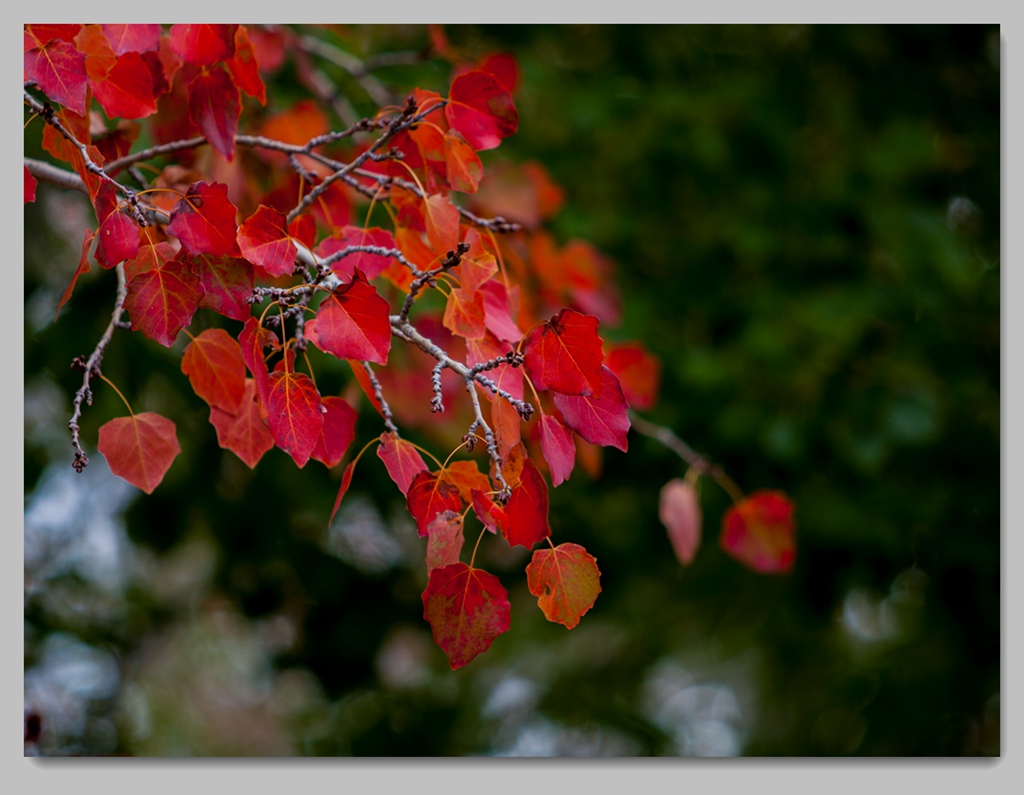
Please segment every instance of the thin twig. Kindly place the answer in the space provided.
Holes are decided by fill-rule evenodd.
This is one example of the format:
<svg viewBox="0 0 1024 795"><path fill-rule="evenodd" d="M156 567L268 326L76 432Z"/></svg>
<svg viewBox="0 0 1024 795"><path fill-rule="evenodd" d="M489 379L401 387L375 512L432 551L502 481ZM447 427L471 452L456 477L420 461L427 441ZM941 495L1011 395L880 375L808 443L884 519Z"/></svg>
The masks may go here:
<svg viewBox="0 0 1024 795"><path fill-rule="evenodd" d="M383 395L382 388L368 361L359 362L363 367L373 388L374 394L379 404L384 420L385 427L397 437L398 435L398 429L393 420L393 415L389 406Z"/></svg>

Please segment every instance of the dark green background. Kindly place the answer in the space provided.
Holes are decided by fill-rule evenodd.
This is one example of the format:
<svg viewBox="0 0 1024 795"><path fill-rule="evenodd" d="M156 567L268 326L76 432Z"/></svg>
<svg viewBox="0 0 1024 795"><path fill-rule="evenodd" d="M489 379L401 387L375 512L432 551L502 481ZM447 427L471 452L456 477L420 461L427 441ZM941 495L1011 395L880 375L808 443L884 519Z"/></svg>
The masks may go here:
<svg viewBox="0 0 1024 795"><path fill-rule="evenodd" d="M999 755L1000 668L1000 38L995 26L836 26L451 26L446 33L471 56L507 49L522 65L518 132L483 161L538 159L567 191L567 206L549 226L557 239L586 238L616 262L625 316L607 340L640 339L663 363L662 399L648 415L720 463L744 489L781 488L797 503L798 563L789 577L749 573L717 548L717 528L729 498L713 484L703 486L704 541L692 567L678 566L657 516L658 490L684 466L661 445L631 432L627 456L608 449L603 479L592 483L580 472L550 495L554 537L583 544L600 561L603 593L575 631L547 623L525 589L524 555L490 553L487 563L511 592L513 628L468 667L452 673L421 618L422 560L402 524L400 496L372 454L358 470L351 494L392 539L393 557L374 574L328 552L324 527L338 479L314 464L301 471L275 450L252 473L216 444L204 404L187 389L176 355L134 334L117 334L103 368L133 400L176 419L184 451L156 493L131 502L124 517L136 561L126 585L112 593L71 565L26 568L26 671L46 674L56 638L114 664L118 686L84 698L79 731L43 732L42 753L406 755L528 754ZM71 463L64 429L79 376L67 364L92 347L109 317L113 274L87 275L55 325L47 320L77 261L78 227L69 246L42 198L26 207L26 501L48 465ZM426 46L424 28L352 28L337 43L358 55ZM400 91L416 85L444 91L451 67L435 61L378 72ZM96 427L124 409L102 386L83 421L85 446L94 451ZM267 88L270 96L301 96L288 65ZM356 443L380 433L378 418L363 413ZM357 87L334 74L360 112L373 112ZM38 128L28 127L25 154L37 156ZM99 453L87 473L109 479Z"/></svg>

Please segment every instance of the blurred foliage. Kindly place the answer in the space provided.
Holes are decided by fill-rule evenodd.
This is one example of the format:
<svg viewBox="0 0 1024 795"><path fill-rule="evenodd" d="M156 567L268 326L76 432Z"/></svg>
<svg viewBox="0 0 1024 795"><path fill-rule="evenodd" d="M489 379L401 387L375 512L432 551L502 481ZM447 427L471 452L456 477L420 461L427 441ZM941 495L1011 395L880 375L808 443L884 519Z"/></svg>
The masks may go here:
<svg viewBox="0 0 1024 795"><path fill-rule="evenodd" d="M602 331L607 340L639 339L664 362L662 399L648 415L724 466L743 489L782 488L797 502L798 560L792 576L771 578L747 572L716 547L718 524L729 498L711 482L702 484L705 538L692 567L679 567L657 516L658 490L684 466L657 442L631 433L628 456L608 449L599 481L580 472L550 495L554 536L581 543L599 559L604 592L574 631L546 622L525 588L525 554L485 545L480 552L510 590L513 628L467 668L452 673L422 620L423 556L393 484L372 460L360 465L340 521L325 527L340 475L312 465L301 471L275 450L252 472L217 444L204 406L184 384L176 357L135 334L118 334L103 367L138 404L175 418L184 452L151 498L117 491L99 453L73 489L65 424L80 377L67 366L103 332L113 291L111 273L87 274L56 324L52 311L73 270L86 216L78 199L41 184L39 202L26 206L26 707L40 712L42 753L406 755L520 754L999 755L1000 660L1000 39L995 26L665 26L452 26L446 33L471 58L496 50L514 52L522 70L519 131L484 161L538 159L567 191L567 206L551 226L558 239L586 238L617 262L624 307L621 327ZM343 28L340 44L359 55L426 47L424 28ZM449 67L437 61L381 69L387 82L444 90ZM100 387L83 423L86 448L95 450L96 427L123 410L112 391ZM44 495L76 506L63 537L41 506ZM109 568L88 568L74 552L89 539ZM356 442L378 435L379 420L364 410ZM267 93L290 91L287 68Z"/></svg>

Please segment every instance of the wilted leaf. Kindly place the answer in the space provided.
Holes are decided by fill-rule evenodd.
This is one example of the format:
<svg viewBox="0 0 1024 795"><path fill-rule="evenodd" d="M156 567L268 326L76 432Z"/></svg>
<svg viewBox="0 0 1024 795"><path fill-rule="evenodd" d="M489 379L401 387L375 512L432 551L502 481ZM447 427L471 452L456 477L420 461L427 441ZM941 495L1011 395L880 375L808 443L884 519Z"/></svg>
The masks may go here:
<svg viewBox="0 0 1024 795"><path fill-rule="evenodd" d="M529 592L538 598L539 606L549 621L560 623L569 629L576 627L581 617L592 607L601 589L599 581L600 573L594 558L582 546L572 543L564 543L553 548L536 550L526 570Z"/></svg>
<svg viewBox="0 0 1024 795"><path fill-rule="evenodd" d="M689 565L693 560L700 544L702 516L696 489L689 481L679 478L673 478L660 491L659 517L663 525L667 528L668 536L676 556L682 565Z"/></svg>
<svg viewBox="0 0 1024 795"><path fill-rule="evenodd" d="M463 526L463 519L461 515L452 511L446 511L437 515L427 528L427 540L426 562L428 574L434 569L457 563L464 543Z"/></svg>
<svg viewBox="0 0 1024 795"><path fill-rule="evenodd" d="M460 668L489 648L496 637L510 628L510 605L507 592L496 577L480 569L472 568L461 562L431 570L427 587L423 593L424 618L431 626L435 642L445 652L452 670Z"/></svg>

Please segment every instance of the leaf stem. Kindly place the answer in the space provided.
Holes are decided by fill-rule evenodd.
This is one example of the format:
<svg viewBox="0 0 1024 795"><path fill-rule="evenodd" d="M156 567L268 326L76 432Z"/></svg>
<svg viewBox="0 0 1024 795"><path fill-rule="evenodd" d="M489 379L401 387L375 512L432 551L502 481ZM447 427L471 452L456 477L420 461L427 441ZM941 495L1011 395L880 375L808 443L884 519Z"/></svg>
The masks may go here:
<svg viewBox="0 0 1024 795"><path fill-rule="evenodd" d="M134 417L134 413L129 403L123 394L113 382L101 373L99 373L99 378L110 386L115 391L125 404L130 414Z"/></svg>

